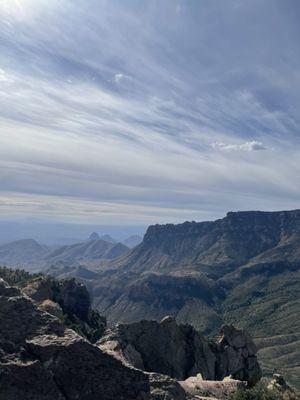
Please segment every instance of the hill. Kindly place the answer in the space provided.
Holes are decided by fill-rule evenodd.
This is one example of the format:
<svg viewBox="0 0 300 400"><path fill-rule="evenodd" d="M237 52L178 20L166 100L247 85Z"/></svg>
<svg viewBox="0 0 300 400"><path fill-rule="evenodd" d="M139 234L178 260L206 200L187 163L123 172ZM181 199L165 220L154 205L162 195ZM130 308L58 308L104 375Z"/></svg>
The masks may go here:
<svg viewBox="0 0 300 400"><path fill-rule="evenodd" d="M20 267L24 267L31 271L40 270L40 262L47 254L50 250L49 247L40 244L32 239L24 239L1 245L0 246L0 256L1 264L13 266L17 268Z"/></svg>

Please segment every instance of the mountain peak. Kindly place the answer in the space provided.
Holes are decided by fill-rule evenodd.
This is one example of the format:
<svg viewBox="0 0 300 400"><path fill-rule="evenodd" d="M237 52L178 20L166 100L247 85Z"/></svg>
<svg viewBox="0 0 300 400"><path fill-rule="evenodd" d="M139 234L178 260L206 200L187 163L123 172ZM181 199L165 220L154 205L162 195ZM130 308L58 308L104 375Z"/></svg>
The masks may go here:
<svg viewBox="0 0 300 400"><path fill-rule="evenodd" d="M89 237L88 241L89 240L94 241L99 239L100 237L98 233L97 232L93 232Z"/></svg>

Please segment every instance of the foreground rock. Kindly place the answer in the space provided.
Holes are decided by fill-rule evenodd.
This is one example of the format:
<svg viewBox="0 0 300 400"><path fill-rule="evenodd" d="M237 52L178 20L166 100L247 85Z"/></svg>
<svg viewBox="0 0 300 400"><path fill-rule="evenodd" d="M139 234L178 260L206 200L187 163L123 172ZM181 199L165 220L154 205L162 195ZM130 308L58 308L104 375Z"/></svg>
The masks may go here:
<svg viewBox="0 0 300 400"><path fill-rule="evenodd" d="M38 308L31 299L23 295L18 289L10 287L2 280L0 280L0 399L11 400L61 400L69 399L92 400L96 399L107 400L129 400L145 400L151 398L150 392L149 377L141 371L126 367L112 357L106 354L70 329L66 329L59 319Z"/></svg>
<svg viewBox="0 0 300 400"><path fill-rule="evenodd" d="M184 381L180 382L180 384L186 393L190 395L192 398L203 397L210 397L218 399L227 399L234 393L239 389L245 389L247 386L246 382L243 382L229 378L225 378L221 381L204 381L200 373L197 376L191 377Z"/></svg>
<svg viewBox="0 0 300 400"><path fill-rule="evenodd" d="M171 317L166 317L159 323L152 321L143 321L137 324L121 325L110 331L95 345L64 324L72 318L83 324L90 324L93 315L88 294L83 286L72 280L68 281L58 282L50 278L39 277L30 281L21 289L10 286L0 278L0 399L11 400L178 400L194 400L198 399L224 400L241 385L247 385L231 379L216 382L212 379L222 379L224 374L246 378L250 383L259 376L260 371L255 356L256 350L251 339L247 334L232 327L223 327L221 340L217 343L209 342L188 325L178 325ZM203 380L201 375L195 376L198 372L202 372L205 378L211 381Z"/></svg>
<svg viewBox="0 0 300 400"><path fill-rule="evenodd" d="M172 317L166 317L159 323L155 321L143 321L131 324L123 324L106 331L105 335L99 340L98 344L101 349L127 364L143 370L164 374L176 379L183 380L200 373L205 380L222 380L226 375L247 382L251 385L255 384L261 377L261 371L256 356L256 347L248 334L231 326L224 326L221 331L222 337L218 343L208 341L203 337L192 327L188 325L178 325Z"/></svg>
<svg viewBox="0 0 300 400"><path fill-rule="evenodd" d="M27 286L23 288L23 292L31 298L46 311L64 320L64 323L86 337L92 342L96 341L100 338L104 331L106 326L106 319L97 312L91 308L91 299L86 287L82 284L77 282L73 279L58 281L48 276L42 276L32 280Z"/></svg>

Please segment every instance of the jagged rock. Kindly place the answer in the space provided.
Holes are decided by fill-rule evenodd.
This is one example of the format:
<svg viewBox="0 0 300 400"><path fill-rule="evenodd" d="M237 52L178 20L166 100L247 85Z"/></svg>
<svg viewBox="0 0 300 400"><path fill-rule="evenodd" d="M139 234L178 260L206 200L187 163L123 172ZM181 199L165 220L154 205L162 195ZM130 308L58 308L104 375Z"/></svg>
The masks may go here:
<svg viewBox="0 0 300 400"><path fill-rule="evenodd" d="M70 329L66 329L64 325L57 318L41 309L28 297L24 295L16 288L11 288L1 280L0 283L0 399L11 400L65 400L69 399L92 400L146 400L151 398L150 394L149 377L142 372L135 369L126 367L114 358L106 354Z"/></svg>
<svg viewBox="0 0 300 400"><path fill-rule="evenodd" d="M125 359L130 364L137 368L141 368L150 372L156 372L167 375L179 379L184 379L201 371L206 379L214 379L215 363L216 359L211 344L198 334L191 326L185 325L178 325L174 319L168 318L159 323L155 321L143 321L127 325L123 324L107 331L106 335L99 340L98 345L104 350L115 351L117 357Z"/></svg>
<svg viewBox="0 0 300 400"><path fill-rule="evenodd" d="M200 398L198 396L209 398L213 398L223 400L227 399L238 389L244 388L247 386L246 382L243 382L229 378L226 378L221 381L211 381L203 380L201 373L196 376L191 377L182 382L181 380L180 384L186 393L191 395L193 399L194 398Z"/></svg>
<svg viewBox="0 0 300 400"><path fill-rule="evenodd" d="M59 304L47 299L42 302L39 307L43 310L49 313L62 320L64 316L63 311Z"/></svg>
<svg viewBox="0 0 300 400"><path fill-rule="evenodd" d="M31 298L37 302L41 302L48 299L52 300L54 298L55 282L52 278L40 276L30 281L23 289L23 293L24 293Z"/></svg>
<svg viewBox="0 0 300 400"><path fill-rule="evenodd" d="M152 400L186 400L187 398L185 390L183 389L177 381L173 379L168 376L154 373L149 373L148 376L149 376L150 388L151 396Z"/></svg>
<svg viewBox="0 0 300 400"><path fill-rule="evenodd" d="M83 321L87 321L91 310L91 303L89 294L86 288L83 284L77 282L73 279L57 281L48 276L41 276L31 281L23 290L26 294L34 300L40 302L49 299L58 303L66 314L76 316Z"/></svg>
<svg viewBox="0 0 300 400"><path fill-rule="evenodd" d="M173 378L184 380L200 372L205 380L220 380L229 375L236 379L248 381L250 385L254 384L261 378L261 372L256 357L256 349L251 338L246 332L238 330L231 326L224 326L222 330L222 337L218 343L209 342L192 327L188 325L178 325L172 317L168 316L160 322L152 321L143 321L131 324L121 324L106 331L105 335L97 343L102 350L111 354L123 362L146 371L168 375Z"/></svg>
<svg viewBox="0 0 300 400"><path fill-rule="evenodd" d="M255 345L250 335L245 331L236 329L232 326L223 326L221 330L222 337L217 344L216 379L220 380L227 376L231 375L235 379L242 381L247 381L251 386L258 382L262 375L256 356L257 350Z"/></svg>
<svg viewBox="0 0 300 400"><path fill-rule="evenodd" d="M66 317L66 323L71 327L78 330L90 340L94 342L100 338L106 326L106 319L91 308L91 301L90 296L86 288L83 284L77 282L73 279L58 281L48 276L42 276L32 280L22 291L35 301L48 312L61 318L60 309ZM50 305L49 301L56 303L59 306Z"/></svg>

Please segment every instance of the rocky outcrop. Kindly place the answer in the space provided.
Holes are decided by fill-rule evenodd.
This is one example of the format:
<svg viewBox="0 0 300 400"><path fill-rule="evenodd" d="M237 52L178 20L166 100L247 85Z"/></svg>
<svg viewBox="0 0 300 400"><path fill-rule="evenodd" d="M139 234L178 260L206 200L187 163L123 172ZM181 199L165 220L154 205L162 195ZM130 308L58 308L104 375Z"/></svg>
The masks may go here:
<svg viewBox="0 0 300 400"><path fill-rule="evenodd" d="M227 376L246 381L251 385L255 384L261 377L261 372L256 357L256 347L248 334L231 326L224 326L222 330L222 338L216 343L208 341L191 326L182 324L178 325L172 317L166 317L159 323L155 321L143 321L132 324L121 324L107 331L105 335L98 342L99 347L104 351L114 356L125 363L144 370L168 375L173 378L183 380L200 373L205 380L221 380Z"/></svg>
<svg viewBox="0 0 300 400"><path fill-rule="evenodd" d="M230 376L241 381L247 381L250 385L254 385L261 377L261 371L256 357L257 349L252 339L248 333L242 330L235 329L233 326L223 326L221 330L221 338L215 348L216 359L215 379L220 380L228 376Z"/></svg>
<svg viewBox="0 0 300 400"><path fill-rule="evenodd" d="M11 400L165 400L195 400L204 397L213 400L226 400L230 394L239 387L239 383L232 379L214 382L225 374L241 377L257 379L259 375L259 368L256 362L255 354L256 350L250 337L244 332L236 330L232 327L223 327L222 338L216 343L208 341L188 325L178 325L172 317L166 317L159 323L152 321L144 321L130 325L119 325L114 329L106 331L106 335L95 345L66 326L66 312L77 312L75 297L80 303L80 294L84 295L84 288L73 281L60 283L46 277L40 277L33 280L22 289L10 286L0 278L0 399ZM79 310L82 318L90 318L91 310L86 298ZM249 371L249 365L257 366ZM252 356L253 363L248 362ZM247 383L241 383L242 388Z"/></svg>
<svg viewBox="0 0 300 400"><path fill-rule="evenodd" d="M90 340L95 341L99 339L104 331L106 324L106 320L96 311L92 310L90 296L86 288L83 284L77 282L73 279L58 281L48 276L41 276L32 280L22 291L36 302L46 311L54 315L64 319L65 323L74 329L76 328Z"/></svg>
<svg viewBox="0 0 300 400"><path fill-rule="evenodd" d="M165 375L154 373L150 373L146 375L148 375L149 379L151 398L153 400L188 400L186 399L192 400L189 395L177 381Z"/></svg>
<svg viewBox="0 0 300 400"><path fill-rule="evenodd" d="M77 283L74 279L59 281L55 280L48 276L41 276L31 281L22 291L38 303L48 299L53 301L59 304L66 315L73 315L84 321L88 320L91 309L91 305L90 296L86 288L83 284Z"/></svg>
<svg viewBox="0 0 300 400"><path fill-rule="evenodd" d="M197 376L190 377L184 381L180 382L181 387L184 389L185 393L196 399L201 398L207 398L220 399L224 400L229 398L234 393L239 389L245 389L247 386L246 382L243 382L229 378L225 378L224 380L220 381L213 381L203 380L202 375L198 374Z"/></svg>
<svg viewBox="0 0 300 400"><path fill-rule="evenodd" d="M171 377L154 372L147 372L134 368L130 364L138 364L139 368L147 369L154 360L163 368L170 368L169 362L174 364L169 373L186 375L187 371L193 372L202 362L208 375L213 373L210 357L214 357L214 345L206 341L189 326L177 326L174 320L168 317L159 324L151 322L143 322L144 329L137 332L136 325L128 337L137 339L137 334L142 334L139 346L145 345L144 350L150 352L148 356L144 352L142 355L128 343L126 348L121 348L116 358L116 348L108 346L113 342L105 341L97 347L63 324L61 318L62 308L56 303L48 299L43 300L49 280L34 281L25 291L40 301L33 300L18 289L9 285L0 278L0 399L11 400L169 400L193 400L201 398L202 394L206 392L206 398L224 400L230 391L228 385L223 382L204 381L198 377L179 382ZM161 340L160 344L153 341L158 347L157 355L149 342L151 335L157 335L156 340ZM195 359L192 364L185 364L188 360L187 355ZM233 339L235 345L238 339Z"/></svg>
<svg viewBox="0 0 300 400"><path fill-rule="evenodd" d="M73 331L65 327L59 319L48 313L43 311L28 297L22 294L18 289L10 287L2 280L0 280L0 398L7 400L69 400L73 399L88 400L118 400L145 400L151 398L150 392L149 377L142 372L125 366L114 358L106 354Z"/></svg>

